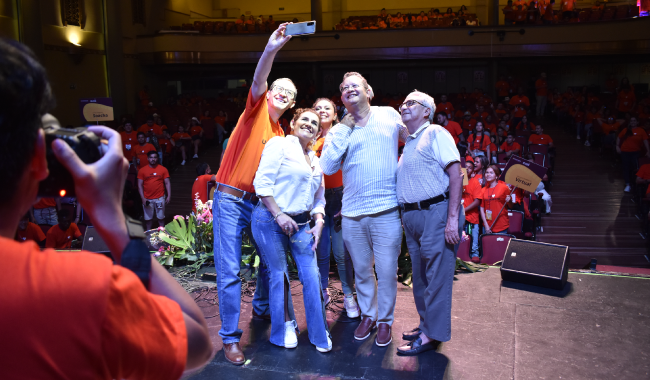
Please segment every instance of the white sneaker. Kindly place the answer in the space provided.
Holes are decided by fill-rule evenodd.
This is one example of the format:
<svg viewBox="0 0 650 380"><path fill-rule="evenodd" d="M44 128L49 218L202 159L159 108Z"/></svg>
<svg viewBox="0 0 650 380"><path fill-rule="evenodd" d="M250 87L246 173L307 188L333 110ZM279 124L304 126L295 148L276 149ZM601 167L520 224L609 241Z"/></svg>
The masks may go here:
<svg viewBox="0 0 650 380"><path fill-rule="evenodd" d="M580 140L581 139L580 135L577 135L577 140Z"/></svg>
<svg viewBox="0 0 650 380"><path fill-rule="evenodd" d="M588 147L590 147L591 143L590 145L589 141L586 141L584 145Z"/></svg>
<svg viewBox="0 0 650 380"><path fill-rule="evenodd" d="M344 304L347 314L348 318L355 318L359 317L360 313L360 310L355 300L353 295L348 295L344 297Z"/></svg>
<svg viewBox="0 0 650 380"><path fill-rule="evenodd" d="M198 155L196 153L193 157L193 159L198 159Z"/></svg>
<svg viewBox="0 0 650 380"><path fill-rule="evenodd" d="M298 342L297 340L297 336L295 330L295 321L286 321L285 324L285 328L284 347L287 348L293 348L297 347Z"/></svg>
<svg viewBox="0 0 650 380"><path fill-rule="evenodd" d="M324 348L318 347L317 345L316 350L323 353L331 351L332 347L332 342L330 338L328 337L327 339L328 343L328 347Z"/></svg>
<svg viewBox="0 0 650 380"><path fill-rule="evenodd" d="M181 163L181 165L185 165L186 161L184 159Z"/></svg>
<svg viewBox="0 0 650 380"><path fill-rule="evenodd" d="M624 189L624 192L628 193L631 192L631 188L629 184L627 184Z"/></svg>

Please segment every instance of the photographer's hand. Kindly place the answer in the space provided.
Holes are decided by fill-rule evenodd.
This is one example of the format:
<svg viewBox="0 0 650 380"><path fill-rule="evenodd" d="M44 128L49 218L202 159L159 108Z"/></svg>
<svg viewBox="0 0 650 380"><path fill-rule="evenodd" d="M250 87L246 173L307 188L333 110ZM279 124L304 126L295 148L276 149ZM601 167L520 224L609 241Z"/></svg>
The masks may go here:
<svg viewBox="0 0 650 380"><path fill-rule="evenodd" d="M120 262L122 253L130 239L126 228L124 215L122 211L122 196L128 168L128 161L123 157L120 135L109 127L88 127L89 131L93 132L103 139L108 139L108 145L102 144L101 147L105 152L102 158L93 164L85 164L64 141L57 139L51 145L57 158L71 174L74 181L77 198L82 207L86 210L93 221L96 228L108 246L116 262Z"/></svg>

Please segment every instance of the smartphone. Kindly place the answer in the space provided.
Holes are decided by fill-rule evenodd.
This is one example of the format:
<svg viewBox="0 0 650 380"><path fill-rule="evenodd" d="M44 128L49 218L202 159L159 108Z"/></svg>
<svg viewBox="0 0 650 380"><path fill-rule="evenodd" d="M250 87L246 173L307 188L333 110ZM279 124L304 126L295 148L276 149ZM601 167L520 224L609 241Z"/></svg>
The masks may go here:
<svg viewBox="0 0 650 380"><path fill-rule="evenodd" d="M285 35L299 35L314 34L316 27L316 21L309 21L307 22L303 22L290 24L286 26Z"/></svg>

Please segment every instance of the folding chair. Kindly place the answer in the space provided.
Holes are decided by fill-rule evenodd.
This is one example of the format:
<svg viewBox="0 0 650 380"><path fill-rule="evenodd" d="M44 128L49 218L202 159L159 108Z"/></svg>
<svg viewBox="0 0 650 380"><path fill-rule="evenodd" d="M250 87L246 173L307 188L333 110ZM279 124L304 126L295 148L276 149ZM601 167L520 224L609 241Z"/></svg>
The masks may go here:
<svg viewBox="0 0 650 380"><path fill-rule="evenodd" d="M508 158L505 152L501 152L497 154L497 163L507 163L508 159Z"/></svg>
<svg viewBox="0 0 650 380"><path fill-rule="evenodd" d="M508 233L513 235L520 239L524 237L523 225L524 223L524 212L513 210L507 210L507 214L509 219L509 224Z"/></svg>
<svg viewBox="0 0 650 380"><path fill-rule="evenodd" d="M515 138L515 142L516 142L522 147L522 151L521 153L523 154L528 152L528 137L518 136L516 137Z"/></svg>
<svg viewBox="0 0 650 380"><path fill-rule="evenodd" d="M470 255L471 245L471 235L468 240L464 241L459 244L457 253L457 257L464 261L471 261Z"/></svg>
<svg viewBox="0 0 650 380"><path fill-rule="evenodd" d="M544 154L544 155L548 154L548 145L540 144L532 144L528 146L528 149L529 153L538 154Z"/></svg>
<svg viewBox="0 0 650 380"><path fill-rule="evenodd" d="M533 161L537 164L543 166L545 166L545 161L546 155L544 154L538 153L534 153L532 154L533 158Z"/></svg>
<svg viewBox="0 0 650 380"><path fill-rule="evenodd" d="M515 238L515 236L507 234L484 234L480 236L480 243L481 263L492 265L497 262L503 260L510 239Z"/></svg>

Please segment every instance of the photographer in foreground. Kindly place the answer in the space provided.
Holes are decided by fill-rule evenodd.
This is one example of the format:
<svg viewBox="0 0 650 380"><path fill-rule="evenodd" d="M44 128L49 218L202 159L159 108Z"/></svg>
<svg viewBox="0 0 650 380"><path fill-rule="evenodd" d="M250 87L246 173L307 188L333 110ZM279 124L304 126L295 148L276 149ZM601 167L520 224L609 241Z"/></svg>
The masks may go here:
<svg viewBox="0 0 650 380"><path fill-rule="evenodd" d="M91 379L135 378L140 379L178 379L184 370L199 367L209 359L212 348L203 314L191 298L156 260L151 259L149 272L139 277L133 272L101 255L85 252L69 252L41 251L35 243L13 241L20 219L36 200L40 182L49 177L45 138L40 119L53 105L53 97L43 68L28 49L17 42L0 39L0 136L3 148L0 152L0 168L7 185L0 188L0 257L8 268L0 279L0 287L5 290L0 297L0 352L11 353L0 358L0 379L46 379L50 378ZM95 227L106 242L116 262L121 264L143 243L130 237L138 234L127 224L121 209L121 201L128 165L123 153L119 133L104 127L93 127L88 129L108 142L102 158L90 165L84 164L65 142L56 139L52 144L53 153L72 175L78 200L93 220ZM146 253L141 262L149 264Z"/></svg>

